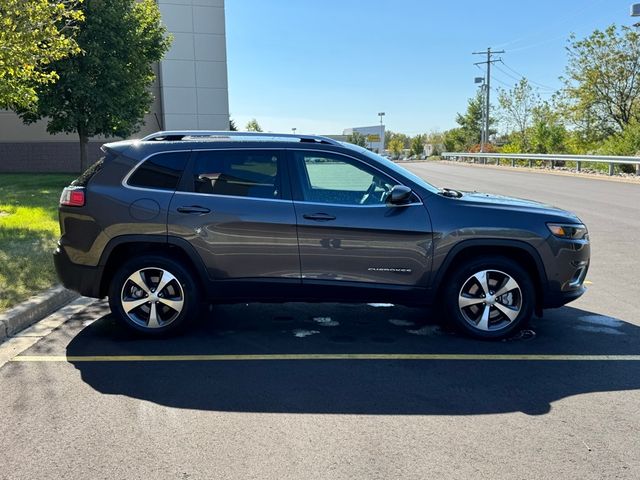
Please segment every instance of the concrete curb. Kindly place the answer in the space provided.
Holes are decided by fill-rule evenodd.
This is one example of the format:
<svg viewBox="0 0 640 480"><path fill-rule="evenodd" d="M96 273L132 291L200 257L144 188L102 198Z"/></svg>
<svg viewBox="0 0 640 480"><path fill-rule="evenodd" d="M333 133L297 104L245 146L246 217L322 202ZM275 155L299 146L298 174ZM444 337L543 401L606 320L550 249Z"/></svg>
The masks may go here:
<svg viewBox="0 0 640 480"><path fill-rule="evenodd" d="M0 342L17 333L67 304L78 297L78 294L58 285L48 290L29 299L15 307L10 309L5 312L0 314Z"/></svg>

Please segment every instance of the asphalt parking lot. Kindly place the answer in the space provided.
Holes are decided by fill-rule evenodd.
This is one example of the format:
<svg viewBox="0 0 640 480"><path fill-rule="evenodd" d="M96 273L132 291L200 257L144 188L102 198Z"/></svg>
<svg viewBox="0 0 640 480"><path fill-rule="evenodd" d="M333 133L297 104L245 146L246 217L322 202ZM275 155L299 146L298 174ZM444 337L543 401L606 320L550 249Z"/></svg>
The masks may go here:
<svg viewBox="0 0 640 480"><path fill-rule="evenodd" d="M431 311L382 304L356 305L250 304L214 306L187 334L173 339L145 340L128 333L115 322L103 301L93 303L50 332L27 331L23 351L14 351L0 370L0 479L34 478L274 478L576 478L640 478L640 302L638 241L640 232L640 185L600 180L434 163L415 163L408 167L436 185L506 194L548 202L576 212L590 228L593 264L587 278L591 289L579 301L535 319L528 329L503 342L477 342L452 333Z"/></svg>

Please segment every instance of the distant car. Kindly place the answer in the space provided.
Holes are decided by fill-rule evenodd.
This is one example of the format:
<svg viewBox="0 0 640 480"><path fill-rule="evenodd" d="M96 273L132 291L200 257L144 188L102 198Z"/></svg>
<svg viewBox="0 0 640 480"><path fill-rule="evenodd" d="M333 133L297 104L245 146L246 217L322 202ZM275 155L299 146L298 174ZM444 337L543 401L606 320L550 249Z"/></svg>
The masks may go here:
<svg viewBox="0 0 640 480"><path fill-rule="evenodd" d="M104 156L61 193L59 213L62 234L54 258L58 274L65 286L91 298L108 296L111 310L127 327L152 335L175 331L195 317L202 300L217 302L270 302L293 301L320 302L383 302L438 306L461 331L480 338L501 338L522 327L537 310L564 305L583 294L590 250L587 229L573 213L526 200L437 188L390 161L363 148L322 137L297 135L194 131L157 133L139 140L104 144Z"/></svg>

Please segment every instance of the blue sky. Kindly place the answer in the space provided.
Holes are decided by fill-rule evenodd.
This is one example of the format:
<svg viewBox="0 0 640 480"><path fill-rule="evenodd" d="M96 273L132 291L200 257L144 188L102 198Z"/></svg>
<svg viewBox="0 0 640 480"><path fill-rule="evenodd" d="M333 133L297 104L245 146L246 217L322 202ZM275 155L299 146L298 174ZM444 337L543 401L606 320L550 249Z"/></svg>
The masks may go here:
<svg viewBox="0 0 640 480"><path fill-rule="evenodd" d="M226 0L227 44L230 113L241 129L254 116L266 131L288 132L295 126L298 133L333 134L349 127L378 124L377 112L384 111L386 128L412 135L455 126L455 114L465 109L467 100L477 90L472 79L484 73L472 64L483 59L470 53L490 47L507 51L501 56L508 67L500 64L492 73L492 87L512 86L521 74L540 85L543 98L560 85L558 78L563 72L566 61L565 46L570 32L582 38L597 28L601 29L613 23L631 25L634 19L629 16L630 0L442 1L390 0Z"/></svg>

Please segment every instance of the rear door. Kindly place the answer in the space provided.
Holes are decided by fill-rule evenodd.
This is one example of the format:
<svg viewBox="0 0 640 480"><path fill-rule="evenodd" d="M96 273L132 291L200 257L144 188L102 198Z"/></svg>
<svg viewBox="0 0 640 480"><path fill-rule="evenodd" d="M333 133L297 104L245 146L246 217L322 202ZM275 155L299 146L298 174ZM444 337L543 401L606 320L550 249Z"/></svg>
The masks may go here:
<svg viewBox="0 0 640 480"><path fill-rule="evenodd" d="M291 150L292 182L297 221L303 284L324 281L340 283L351 282L405 286L426 286L431 264L431 247L432 239L431 222L425 207L417 195L407 205L393 206L386 203L386 196L393 186L401 183L367 163L347 155L313 150Z"/></svg>
<svg viewBox="0 0 640 480"><path fill-rule="evenodd" d="M282 151L278 149L231 149L194 151L191 165L182 181L182 191L177 191L171 202L168 225L170 235L184 238L193 245L205 263L210 277L217 280L272 279L285 279L299 283L300 273L295 213L289 190L289 184Z"/></svg>

